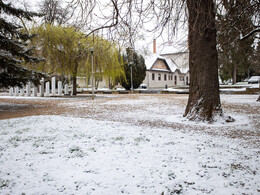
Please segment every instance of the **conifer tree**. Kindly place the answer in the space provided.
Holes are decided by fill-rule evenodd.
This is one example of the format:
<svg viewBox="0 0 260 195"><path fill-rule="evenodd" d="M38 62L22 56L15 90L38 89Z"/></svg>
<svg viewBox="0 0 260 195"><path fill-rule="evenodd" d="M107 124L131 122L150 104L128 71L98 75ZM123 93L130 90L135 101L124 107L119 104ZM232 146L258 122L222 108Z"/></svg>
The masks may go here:
<svg viewBox="0 0 260 195"><path fill-rule="evenodd" d="M132 66L132 71L133 87L134 89L138 88L145 78L146 74L146 69L145 62L143 56L139 55L135 52L133 52L128 48L127 47L126 54L123 55L124 67L125 74L125 78L121 78L120 84L125 88L125 89L130 90L131 86L131 70L130 66Z"/></svg>
<svg viewBox="0 0 260 195"><path fill-rule="evenodd" d="M33 48L29 48L27 44L28 42L33 36L28 34L21 31L21 26L12 23L8 21L1 16L0 21L0 87L9 87L18 86L20 87L30 81L37 85L42 77L46 77L45 74L24 68L22 65L23 62L34 63L43 60L42 58L38 58L33 56ZM0 0L0 14L3 15L5 14L11 17L21 18L31 20L33 16L39 16L41 15L34 12L30 12L17 8L13 7L10 3L7 4Z"/></svg>
<svg viewBox="0 0 260 195"><path fill-rule="evenodd" d="M256 12L256 4L254 7L254 1L247 1L241 0L237 1L229 0L225 0L218 6L223 7L221 12L217 12L217 18L216 22L218 33L218 54L220 69L220 75L223 80L228 80L232 78L232 81L234 85L237 81L241 81L249 77L248 72L254 64L253 59L255 50L254 47L255 36L251 36L241 42L240 38L241 36L254 29L254 24L253 17Z"/></svg>

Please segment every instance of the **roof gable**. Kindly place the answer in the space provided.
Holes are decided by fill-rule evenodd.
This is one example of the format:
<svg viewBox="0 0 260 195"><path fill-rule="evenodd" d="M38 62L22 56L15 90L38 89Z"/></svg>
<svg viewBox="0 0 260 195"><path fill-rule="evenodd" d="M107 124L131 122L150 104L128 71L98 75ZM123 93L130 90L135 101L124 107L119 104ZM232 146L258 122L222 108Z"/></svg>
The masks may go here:
<svg viewBox="0 0 260 195"><path fill-rule="evenodd" d="M171 71L168 65L167 66L167 62L163 59L161 59L157 58L153 65L152 64L151 70L158 70L167 71Z"/></svg>
<svg viewBox="0 0 260 195"><path fill-rule="evenodd" d="M177 52L179 53L174 53L162 55L154 54L145 57L145 62L147 69L148 70L165 71L176 72L178 69L181 73L185 74L189 72L189 53L187 52ZM161 62L161 66L160 64Z"/></svg>

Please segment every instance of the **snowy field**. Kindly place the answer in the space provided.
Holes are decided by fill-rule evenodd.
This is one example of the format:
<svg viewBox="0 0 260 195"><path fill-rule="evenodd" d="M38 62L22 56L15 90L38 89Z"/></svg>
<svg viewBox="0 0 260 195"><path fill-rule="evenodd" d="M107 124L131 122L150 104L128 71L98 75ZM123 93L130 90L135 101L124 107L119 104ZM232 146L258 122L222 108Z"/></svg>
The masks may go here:
<svg viewBox="0 0 260 195"><path fill-rule="evenodd" d="M260 103L256 101L257 95L221 95L222 103L225 113L237 119L234 123L228 123L218 122L210 124L190 122L181 117L184 111L187 100L187 95L109 95L97 97L94 102L87 98L33 98L0 96L0 114L10 119L0 119L0 194L93 194L100 195L131 194L135 195L142 194L152 195L171 194L260 194Z"/></svg>

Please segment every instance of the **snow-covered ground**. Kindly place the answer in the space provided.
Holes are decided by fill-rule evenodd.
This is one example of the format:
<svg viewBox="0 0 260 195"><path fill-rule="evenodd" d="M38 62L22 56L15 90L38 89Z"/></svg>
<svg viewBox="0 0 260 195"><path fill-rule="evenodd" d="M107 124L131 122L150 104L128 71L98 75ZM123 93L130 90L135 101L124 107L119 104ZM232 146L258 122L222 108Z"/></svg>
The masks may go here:
<svg viewBox="0 0 260 195"><path fill-rule="evenodd" d="M260 194L260 167L259 130L260 103L256 101L257 95L222 95L221 98L225 113L232 116L237 120L233 123L227 124L220 123L206 124L189 122L181 117L187 101L187 95L109 95L98 98L93 102L89 99L64 99L60 102L56 99L46 99L46 101L56 101L57 109L64 106L68 111L58 115L42 115L0 120L0 194L102 194L106 195L113 194L146 194L150 195L171 194ZM18 97L0 97L0 106L13 106L16 111L21 103L25 107L28 103L28 98ZM45 101L44 98L35 98L30 101ZM18 104L11 101L20 101Z"/></svg>

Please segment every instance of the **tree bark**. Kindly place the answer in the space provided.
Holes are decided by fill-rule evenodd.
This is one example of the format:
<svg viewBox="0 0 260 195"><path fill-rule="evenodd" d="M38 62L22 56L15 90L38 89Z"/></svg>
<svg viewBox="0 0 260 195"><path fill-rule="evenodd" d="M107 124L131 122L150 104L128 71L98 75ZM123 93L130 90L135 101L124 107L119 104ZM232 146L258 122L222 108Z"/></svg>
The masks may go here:
<svg viewBox="0 0 260 195"><path fill-rule="evenodd" d="M189 59L190 81L190 85L189 98L187 106L185 111L184 116L191 120L210 121L214 120L215 115L223 116L220 100L219 92L218 69L218 59L216 47L216 33L215 20L214 5L213 0L187 0L187 4L189 16L188 22L189 24Z"/></svg>
<svg viewBox="0 0 260 195"><path fill-rule="evenodd" d="M77 79L75 75L73 75L72 78L73 88L72 95L77 95Z"/></svg>

